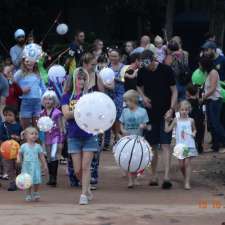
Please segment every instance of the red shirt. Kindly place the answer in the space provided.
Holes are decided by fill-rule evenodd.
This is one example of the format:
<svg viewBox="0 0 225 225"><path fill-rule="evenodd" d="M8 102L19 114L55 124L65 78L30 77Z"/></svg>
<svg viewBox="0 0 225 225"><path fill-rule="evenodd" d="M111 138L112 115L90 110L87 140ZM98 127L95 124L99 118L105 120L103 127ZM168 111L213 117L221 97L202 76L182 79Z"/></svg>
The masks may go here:
<svg viewBox="0 0 225 225"><path fill-rule="evenodd" d="M11 83L13 84L9 84L9 94L7 98L6 99L6 105L14 106L18 108L20 100L19 97L20 96L23 94L21 88L15 83Z"/></svg>

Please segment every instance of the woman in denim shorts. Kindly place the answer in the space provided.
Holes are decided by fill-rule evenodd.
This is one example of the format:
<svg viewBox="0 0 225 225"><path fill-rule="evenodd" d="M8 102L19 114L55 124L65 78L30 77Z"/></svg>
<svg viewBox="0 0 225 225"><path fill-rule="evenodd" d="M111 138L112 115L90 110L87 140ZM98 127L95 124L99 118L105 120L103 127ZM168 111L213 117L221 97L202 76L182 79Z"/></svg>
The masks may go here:
<svg viewBox="0 0 225 225"><path fill-rule="evenodd" d="M44 92L46 89L45 85L40 76L37 69L36 63L25 58L24 58L22 62L21 69L17 71L14 75L14 79L17 84L19 85L23 92L21 104L20 109L20 114L21 124L23 128L24 129L29 126L31 125L36 126L37 120L39 118L41 110L41 96Z"/></svg>
<svg viewBox="0 0 225 225"><path fill-rule="evenodd" d="M82 68L78 68L74 73L73 77L68 82L68 84L71 84L67 91L63 96L61 100L62 110L64 116L67 121L67 126L66 124L67 131L68 153L71 154L75 171L76 177L81 181L82 185L82 193L80 197L80 205L87 205L89 201L93 198L90 188L90 168L94 153L98 152L98 140L97 136L93 136L92 134L89 134L79 128L74 118L74 113L73 113L76 103L82 95L84 93L88 91L90 78L86 70ZM90 64L94 64L92 61Z"/></svg>

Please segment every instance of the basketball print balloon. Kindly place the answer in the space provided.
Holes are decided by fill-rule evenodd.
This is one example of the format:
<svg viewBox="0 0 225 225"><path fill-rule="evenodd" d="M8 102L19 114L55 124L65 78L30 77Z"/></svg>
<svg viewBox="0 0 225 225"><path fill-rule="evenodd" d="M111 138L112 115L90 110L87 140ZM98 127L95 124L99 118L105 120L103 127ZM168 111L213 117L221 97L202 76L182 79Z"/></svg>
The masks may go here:
<svg viewBox="0 0 225 225"><path fill-rule="evenodd" d="M19 143L14 140L6 140L8 141L4 141L1 145L0 151L3 158L7 160L9 160L16 159L19 151L20 146Z"/></svg>
<svg viewBox="0 0 225 225"><path fill-rule="evenodd" d="M137 172L144 169L148 166L149 166L152 160L152 156L153 156L150 145L148 143L143 137L139 136L132 135L130 136L126 136L119 140L115 146L114 147L114 156L117 163L122 169L128 172L132 173Z"/></svg>

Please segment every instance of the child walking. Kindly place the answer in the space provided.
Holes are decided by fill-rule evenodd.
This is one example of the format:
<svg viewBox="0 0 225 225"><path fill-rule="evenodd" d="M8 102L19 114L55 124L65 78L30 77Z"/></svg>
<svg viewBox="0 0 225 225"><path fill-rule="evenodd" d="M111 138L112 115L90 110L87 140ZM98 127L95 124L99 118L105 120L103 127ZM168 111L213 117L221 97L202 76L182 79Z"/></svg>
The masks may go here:
<svg viewBox="0 0 225 225"><path fill-rule="evenodd" d="M149 121L148 115L146 110L143 108L138 106L139 94L134 90L128 90L124 95L124 100L126 104L127 108L123 109L121 117L120 116L121 129L123 136L130 135L137 135L142 136L143 134L143 130L146 129L150 129L150 125L146 125ZM135 186L133 185L138 185L137 177L137 173L128 173L128 188L132 188Z"/></svg>
<svg viewBox="0 0 225 225"><path fill-rule="evenodd" d="M18 156L17 162L22 164L22 173L26 173L30 175L32 178L32 187L27 190L26 192L26 196L25 200L29 202L33 200L36 201L40 200L39 187L42 182L41 179L41 165L40 161L42 162L44 170L46 171L47 170L47 166L44 155L41 145L37 144L36 142L38 139L38 132L36 128L32 127L27 127L24 132L24 136L26 141L21 147Z"/></svg>
<svg viewBox="0 0 225 225"><path fill-rule="evenodd" d="M53 128L49 131L45 133L44 138L44 145L47 152L48 169L49 175L49 180L47 184L53 187L56 187L57 183L57 179L58 163L60 159L62 151L64 139L64 132L63 115L61 111L57 108L55 108L59 105L59 101L55 92L51 90L47 90L42 97L42 105L46 108L41 112L41 116L48 116L53 120L54 124Z"/></svg>
<svg viewBox="0 0 225 225"><path fill-rule="evenodd" d="M187 191L191 189L190 181L191 177L191 162L192 158L198 155L194 139L196 135L196 131L195 124L193 119L189 117L189 114L191 110L191 106L189 102L185 100L184 100L180 102L179 107L179 112L180 118L175 118L172 122L168 120L166 120L165 125L165 132L171 132L175 127L176 131L176 144L183 144L188 147L188 154L181 159L179 159L179 163L181 171L184 177L184 187Z"/></svg>
<svg viewBox="0 0 225 225"><path fill-rule="evenodd" d="M7 106L3 109L4 120L5 121L0 124L0 142L3 142L7 140L13 139L18 142L20 141L20 134L22 130L21 126L20 125L16 120L17 114L17 112L13 107ZM3 164L4 172L8 175L9 183L8 191L15 191L17 190L15 182L16 174L16 160L6 160L2 159Z"/></svg>

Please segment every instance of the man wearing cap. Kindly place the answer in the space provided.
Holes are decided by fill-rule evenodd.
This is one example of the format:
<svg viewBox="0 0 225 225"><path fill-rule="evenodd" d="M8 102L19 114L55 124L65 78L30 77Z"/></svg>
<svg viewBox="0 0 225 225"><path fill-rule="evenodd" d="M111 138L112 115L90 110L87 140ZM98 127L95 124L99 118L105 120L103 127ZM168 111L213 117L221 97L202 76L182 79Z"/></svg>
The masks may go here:
<svg viewBox="0 0 225 225"><path fill-rule="evenodd" d="M202 47L203 51L203 55L208 56L213 58L214 60L215 69L218 71L220 78L221 81L225 81L225 57L217 52L217 46L215 42L213 41L206 41L203 45Z"/></svg>
<svg viewBox="0 0 225 225"><path fill-rule="evenodd" d="M17 43L12 47L11 47L10 51L10 55L12 62L16 69L19 69L22 59L22 54L25 43L25 34L24 30L20 29L18 29L14 34L15 39Z"/></svg>
<svg viewBox="0 0 225 225"><path fill-rule="evenodd" d="M141 60L142 68L138 71L137 80L137 88L143 100L143 102L148 112L152 128L152 131L146 131L145 137L152 147L154 152L154 155L152 163L152 176L150 184L152 186L158 185L158 180L156 176L158 160L158 150L159 144L163 152L163 156L165 168L164 179L162 186L163 189L170 189L172 186L169 175L170 170L171 152L170 146L172 138L172 133L166 133L164 129L165 127L165 119L171 120L173 116L177 101L177 92L175 80L174 75L172 69L168 66L160 63L155 60L154 53L149 50L145 50L141 55Z"/></svg>

